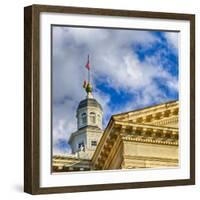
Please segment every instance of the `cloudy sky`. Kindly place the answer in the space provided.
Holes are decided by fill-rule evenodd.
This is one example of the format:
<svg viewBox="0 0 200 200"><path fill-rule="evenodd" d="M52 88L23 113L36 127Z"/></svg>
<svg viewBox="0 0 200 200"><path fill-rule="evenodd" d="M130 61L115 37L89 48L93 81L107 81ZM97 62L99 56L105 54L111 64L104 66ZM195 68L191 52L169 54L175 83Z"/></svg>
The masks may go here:
<svg viewBox="0 0 200 200"><path fill-rule="evenodd" d="M106 126L111 115L136 109L172 100L178 99L178 33L170 32L112 29L77 27L53 26L52 29L52 82L53 88L52 92L53 116L53 154L60 153L70 152L70 147L68 144L68 140L71 133L76 130L76 109L80 101L84 99L86 94L82 87L84 79L87 79L87 71L85 67L87 60L87 55L90 55L91 74L93 87L93 96L101 103L104 112L103 125Z"/></svg>

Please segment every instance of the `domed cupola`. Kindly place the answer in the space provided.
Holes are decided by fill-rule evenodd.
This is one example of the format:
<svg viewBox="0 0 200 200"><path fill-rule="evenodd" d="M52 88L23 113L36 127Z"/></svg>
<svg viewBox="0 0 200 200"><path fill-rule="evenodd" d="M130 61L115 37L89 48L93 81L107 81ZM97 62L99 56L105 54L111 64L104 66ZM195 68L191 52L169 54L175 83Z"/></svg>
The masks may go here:
<svg viewBox="0 0 200 200"><path fill-rule="evenodd" d="M98 101L93 97L92 92L92 86L90 82L90 74L89 55L88 57L88 61L86 65L86 67L88 70L88 82L84 81L83 88L84 88L87 95L86 96L84 100L80 101L76 111L77 124L77 128L78 130L72 133L69 140L69 144L70 144L72 149L72 153L78 153L79 156L85 159L91 159L94 152L103 132L102 127L102 123L103 111L102 107Z"/></svg>
<svg viewBox="0 0 200 200"><path fill-rule="evenodd" d="M77 110L77 125L78 129L80 129L87 126L91 126L96 127L100 129L102 129L102 119L103 111L102 107L98 102L92 95L92 90L87 91L87 86L86 89L87 94L86 99L82 100L79 104Z"/></svg>

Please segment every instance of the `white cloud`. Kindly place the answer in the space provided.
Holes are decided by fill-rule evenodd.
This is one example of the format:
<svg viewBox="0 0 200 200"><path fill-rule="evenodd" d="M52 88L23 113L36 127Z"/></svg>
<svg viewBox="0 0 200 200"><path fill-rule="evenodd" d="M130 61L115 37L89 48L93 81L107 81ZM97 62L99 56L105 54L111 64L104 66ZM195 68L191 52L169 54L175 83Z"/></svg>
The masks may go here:
<svg viewBox="0 0 200 200"><path fill-rule="evenodd" d="M177 32L165 32L165 36L167 40L169 45L173 48L174 48L175 51L179 50L178 49L178 36Z"/></svg>

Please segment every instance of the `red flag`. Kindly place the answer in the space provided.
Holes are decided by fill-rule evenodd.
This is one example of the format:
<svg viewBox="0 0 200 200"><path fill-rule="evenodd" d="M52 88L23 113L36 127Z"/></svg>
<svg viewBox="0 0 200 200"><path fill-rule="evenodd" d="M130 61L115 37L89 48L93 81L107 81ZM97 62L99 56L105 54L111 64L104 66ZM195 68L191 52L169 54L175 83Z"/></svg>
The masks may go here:
<svg viewBox="0 0 200 200"><path fill-rule="evenodd" d="M88 54L88 59L86 64L85 66L89 71L90 69L89 56Z"/></svg>

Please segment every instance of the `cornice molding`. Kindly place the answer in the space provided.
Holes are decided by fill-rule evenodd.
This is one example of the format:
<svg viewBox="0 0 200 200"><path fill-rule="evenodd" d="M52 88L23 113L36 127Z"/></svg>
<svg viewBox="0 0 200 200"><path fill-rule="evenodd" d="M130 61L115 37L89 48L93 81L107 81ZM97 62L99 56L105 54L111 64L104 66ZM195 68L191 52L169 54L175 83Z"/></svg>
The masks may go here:
<svg viewBox="0 0 200 200"><path fill-rule="evenodd" d="M122 140L126 141L130 141L144 143L154 144L165 145L178 146L178 141L167 141L167 140L165 141L153 139L147 138L139 138L131 136L124 136L123 135Z"/></svg>
<svg viewBox="0 0 200 200"><path fill-rule="evenodd" d="M130 111L126 113L122 113L117 115L114 115L113 118L114 120L127 121L137 122L143 123L147 122L147 118L151 118L152 122L157 121L159 118L156 116L159 115L163 118L168 118L169 115L178 115L179 107L179 102L177 101L172 101L174 102L170 102L162 104L149 107L146 108L133 111ZM141 121L143 122L140 122Z"/></svg>

